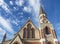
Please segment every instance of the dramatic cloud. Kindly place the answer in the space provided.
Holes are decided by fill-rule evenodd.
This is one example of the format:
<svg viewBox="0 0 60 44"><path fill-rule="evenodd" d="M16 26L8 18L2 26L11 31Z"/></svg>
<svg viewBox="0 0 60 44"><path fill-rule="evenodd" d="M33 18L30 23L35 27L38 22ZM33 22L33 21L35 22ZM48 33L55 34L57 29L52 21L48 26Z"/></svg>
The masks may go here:
<svg viewBox="0 0 60 44"><path fill-rule="evenodd" d="M5 19L1 16L0 17L0 26L1 24L3 28L6 28L4 29L11 33L14 33L14 30L12 29L12 25Z"/></svg>
<svg viewBox="0 0 60 44"><path fill-rule="evenodd" d="M0 0L0 7L2 7L6 12L11 13L9 9L9 6L3 1L5 0Z"/></svg>

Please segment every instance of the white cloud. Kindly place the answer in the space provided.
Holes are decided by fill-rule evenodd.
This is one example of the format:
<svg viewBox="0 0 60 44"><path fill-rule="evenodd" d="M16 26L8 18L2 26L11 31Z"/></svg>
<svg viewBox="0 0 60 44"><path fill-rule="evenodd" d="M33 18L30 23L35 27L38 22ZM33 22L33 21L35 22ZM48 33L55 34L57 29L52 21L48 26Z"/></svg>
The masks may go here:
<svg viewBox="0 0 60 44"><path fill-rule="evenodd" d="M40 8L39 9L40 5L40 0L29 0L29 4L32 8L33 6L33 8L37 15L38 14L40 13L38 13Z"/></svg>
<svg viewBox="0 0 60 44"><path fill-rule="evenodd" d="M14 10L18 9L15 7L14 7L13 6Z"/></svg>
<svg viewBox="0 0 60 44"><path fill-rule="evenodd" d="M0 0L0 7L1 7L7 12L11 13L8 7L8 5L3 1L5 0Z"/></svg>
<svg viewBox="0 0 60 44"><path fill-rule="evenodd" d="M15 33L13 29L12 30L12 25L5 19L1 16L0 17L0 24L4 29L5 27L5 30L11 33Z"/></svg>
<svg viewBox="0 0 60 44"><path fill-rule="evenodd" d="M14 7L13 6L14 10L18 10L16 9L18 8Z"/></svg>
<svg viewBox="0 0 60 44"><path fill-rule="evenodd" d="M15 20L13 20L12 23L17 25L18 27L18 22Z"/></svg>
<svg viewBox="0 0 60 44"><path fill-rule="evenodd" d="M33 14L32 15L35 20L39 22L39 16L40 4L40 0L29 0L29 7L30 5L33 9L33 13L32 11Z"/></svg>
<svg viewBox="0 0 60 44"><path fill-rule="evenodd" d="M14 2L10 1L10 5L13 5L13 3Z"/></svg>
<svg viewBox="0 0 60 44"><path fill-rule="evenodd" d="M17 23L21 22L17 19L9 19L11 18L7 19L7 21L11 23L13 25L14 25L18 26L19 24ZM11 22L11 20L12 20L12 21Z"/></svg>
<svg viewBox="0 0 60 44"><path fill-rule="evenodd" d="M17 0L15 1L16 5L21 6L25 3L24 2L23 0Z"/></svg>
<svg viewBox="0 0 60 44"><path fill-rule="evenodd" d="M29 7L24 7L23 11L24 10L26 12L31 12L31 8Z"/></svg>

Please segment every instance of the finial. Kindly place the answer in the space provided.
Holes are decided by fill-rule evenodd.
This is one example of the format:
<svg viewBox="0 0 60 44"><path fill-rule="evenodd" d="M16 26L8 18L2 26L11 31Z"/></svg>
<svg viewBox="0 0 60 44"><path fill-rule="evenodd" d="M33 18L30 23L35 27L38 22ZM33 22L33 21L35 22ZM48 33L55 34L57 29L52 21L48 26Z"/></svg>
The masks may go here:
<svg viewBox="0 0 60 44"><path fill-rule="evenodd" d="M28 22L30 22L30 17L28 17Z"/></svg>
<svg viewBox="0 0 60 44"><path fill-rule="evenodd" d="M30 19L30 17L27 18Z"/></svg>

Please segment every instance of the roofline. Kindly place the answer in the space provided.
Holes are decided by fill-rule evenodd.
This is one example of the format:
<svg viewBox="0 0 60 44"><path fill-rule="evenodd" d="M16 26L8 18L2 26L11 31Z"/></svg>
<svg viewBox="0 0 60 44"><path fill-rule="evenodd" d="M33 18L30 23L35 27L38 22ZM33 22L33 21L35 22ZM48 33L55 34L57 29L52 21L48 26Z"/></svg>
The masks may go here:
<svg viewBox="0 0 60 44"><path fill-rule="evenodd" d="M29 18L21 28L19 28L18 32L13 35L15 35L19 33L22 29L28 22L29 19L31 22L36 28L37 29L39 30L40 29L36 27L33 22L32 22Z"/></svg>

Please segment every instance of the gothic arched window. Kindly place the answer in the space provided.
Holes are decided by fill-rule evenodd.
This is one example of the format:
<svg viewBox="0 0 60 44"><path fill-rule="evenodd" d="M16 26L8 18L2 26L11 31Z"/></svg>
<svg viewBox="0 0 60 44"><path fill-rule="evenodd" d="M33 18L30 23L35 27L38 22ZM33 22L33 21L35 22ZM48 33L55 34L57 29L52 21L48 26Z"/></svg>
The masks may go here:
<svg viewBox="0 0 60 44"><path fill-rule="evenodd" d="M49 32L48 27L45 28L45 32L48 36Z"/></svg>
<svg viewBox="0 0 60 44"><path fill-rule="evenodd" d="M27 37L28 38L30 38L30 34L31 24L28 24L27 27L27 32L28 30Z"/></svg>
<svg viewBox="0 0 60 44"><path fill-rule="evenodd" d="M20 42L16 41L12 44L20 44L18 43Z"/></svg>
<svg viewBox="0 0 60 44"><path fill-rule="evenodd" d="M32 29L32 38L36 37L35 36L35 31L36 30Z"/></svg>
<svg viewBox="0 0 60 44"><path fill-rule="evenodd" d="M24 38L26 38L26 31L27 33L26 28L24 28L23 37Z"/></svg>

